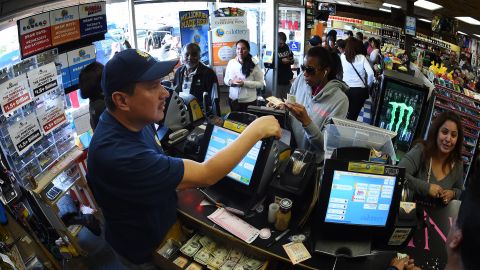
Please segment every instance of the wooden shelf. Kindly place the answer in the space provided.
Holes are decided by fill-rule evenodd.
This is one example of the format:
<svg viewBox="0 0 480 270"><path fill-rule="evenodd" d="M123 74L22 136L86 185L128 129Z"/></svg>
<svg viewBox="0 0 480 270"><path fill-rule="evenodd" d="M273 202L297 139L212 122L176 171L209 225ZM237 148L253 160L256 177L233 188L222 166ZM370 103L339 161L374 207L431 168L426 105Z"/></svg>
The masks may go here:
<svg viewBox="0 0 480 270"><path fill-rule="evenodd" d="M76 237L83 227L82 225L71 225L67 228L69 232L73 237Z"/></svg>
<svg viewBox="0 0 480 270"><path fill-rule="evenodd" d="M74 162L80 157L82 156L83 152L75 146L74 148L69 151L62 156L54 163L50 167L46 169L44 173L39 176L36 180L38 186L32 191L38 194L40 194L47 185L57 176L70 166Z"/></svg>

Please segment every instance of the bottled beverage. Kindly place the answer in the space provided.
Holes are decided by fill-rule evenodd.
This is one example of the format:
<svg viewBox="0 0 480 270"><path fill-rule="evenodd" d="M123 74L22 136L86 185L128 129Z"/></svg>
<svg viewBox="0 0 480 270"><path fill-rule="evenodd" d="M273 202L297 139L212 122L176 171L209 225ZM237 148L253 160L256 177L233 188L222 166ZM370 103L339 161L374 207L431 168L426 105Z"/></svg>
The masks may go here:
<svg viewBox="0 0 480 270"><path fill-rule="evenodd" d="M291 200L287 198L283 198L280 202L280 210L278 211L276 220L275 224L275 228L280 231L283 231L287 229L291 218L291 212L292 202Z"/></svg>

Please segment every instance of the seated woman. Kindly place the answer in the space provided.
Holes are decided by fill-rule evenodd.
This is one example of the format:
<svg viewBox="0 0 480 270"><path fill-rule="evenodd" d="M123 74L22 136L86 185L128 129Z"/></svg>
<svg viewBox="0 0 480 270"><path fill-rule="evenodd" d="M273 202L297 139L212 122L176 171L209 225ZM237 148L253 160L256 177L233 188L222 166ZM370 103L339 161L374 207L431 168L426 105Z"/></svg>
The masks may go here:
<svg viewBox="0 0 480 270"><path fill-rule="evenodd" d="M459 116L452 112L443 112L433 121L429 130L427 140L422 141L414 146L403 158L397 166L406 168L406 172L407 186L412 189L416 196L423 196L429 198L440 198L444 204L448 204L452 199L459 199L462 191L463 168L461 154L464 136L462 124Z"/></svg>
<svg viewBox="0 0 480 270"><path fill-rule="evenodd" d="M305 63L302 67L303 74L296 78L290 90L290 94L296 96L296 103L287 102L285 105L290 112L290 118L291 126L297 147L309 150L315 152L317 157L317 162L323 161L324 151L323 133L322 131L326 122L332 117L345 118L347 114L349 105L348 99L345 93L349 87L343 82L336 79L340 64L337 55L321 47L313 47L307 52Z"/></svg>
<svg viewBox="0 0 480 270"><path fill-rule="evenodd" d="M264 85L264 75L258 64L252 59L252 55L250 53L250 46L248 41L241 39L236 44L236 57L228 62L225 72L224 83L230 87L229 92L229 100L232 111L241 111L246 112L248 105L256 105L257 97L257 88L262 88Z"/></svg>

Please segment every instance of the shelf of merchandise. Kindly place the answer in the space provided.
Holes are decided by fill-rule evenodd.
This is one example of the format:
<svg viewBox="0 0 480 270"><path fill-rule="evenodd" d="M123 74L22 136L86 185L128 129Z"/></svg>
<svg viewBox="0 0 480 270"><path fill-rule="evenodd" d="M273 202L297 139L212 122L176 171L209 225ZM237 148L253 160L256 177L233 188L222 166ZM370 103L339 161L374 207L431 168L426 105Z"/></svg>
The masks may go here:
<svg viewBox="0 0 480 270"><path fill-rule="evenodd" d="M445 111L449 111L457 113L461 117L464 131L465 138L463 144L462 157L464 165L464 183L469 175L471 166L478 151L480 132L480 101L479 101L441 85L436 85L429 104L426 121L427 125L424 131L424 136L425 138L432 121L433 121L438 113Z"/></svg>

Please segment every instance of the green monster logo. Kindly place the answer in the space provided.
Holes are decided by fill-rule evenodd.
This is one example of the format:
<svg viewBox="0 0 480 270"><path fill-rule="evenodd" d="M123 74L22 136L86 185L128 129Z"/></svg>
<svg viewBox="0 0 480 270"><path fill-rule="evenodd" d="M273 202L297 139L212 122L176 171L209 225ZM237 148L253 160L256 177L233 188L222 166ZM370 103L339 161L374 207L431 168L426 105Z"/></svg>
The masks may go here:
<svg viewBox="0 0 480 270"><path fill-rule="evenodd" d="M404 103L390 102L388 103L393 106L391 107L393 108L391 113L390 122L387 127L388 130L394 131L398 133L398 131L401 125L401 123L406 111L407 113L406 119L405 123L405 126L402 132L402 136L406 131L407 133L407 128L409 124L411 116L414 110L412 106L408 106ZM393 130L393 126L395 122L395 120L396 112L398 108L400 109L398 122L397 123L394 130Z"/></svg>

